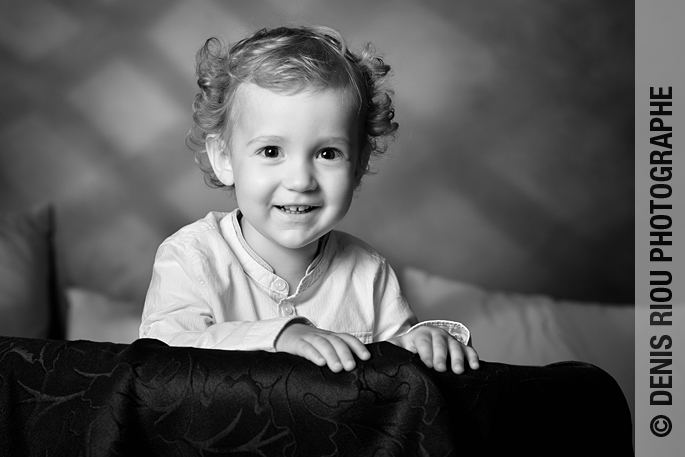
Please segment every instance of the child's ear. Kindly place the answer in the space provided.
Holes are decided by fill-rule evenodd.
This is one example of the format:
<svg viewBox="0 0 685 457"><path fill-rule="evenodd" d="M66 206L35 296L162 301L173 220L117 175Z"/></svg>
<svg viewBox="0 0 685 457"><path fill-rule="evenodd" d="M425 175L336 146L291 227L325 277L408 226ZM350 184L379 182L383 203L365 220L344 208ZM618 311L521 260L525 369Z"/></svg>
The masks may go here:
<svg viewBox="0 0 685 457"><path fill-rule="evenodd" d="M233 186L235 182L233 172L229 151L227 149L225 141L218 134L212 134L206 136L206 149L209 160L216 177L226 186Z"/></svg>
<svg viewBox="0 0 685 457"><path fill-rule="evenodd" d="M357 162L355 169L354 176L354 184L355 188L359 186L364 175L368 170L368 166L370 158L371 152L372 147L370 143L365 142L364 146L358 151Z"/></svg>

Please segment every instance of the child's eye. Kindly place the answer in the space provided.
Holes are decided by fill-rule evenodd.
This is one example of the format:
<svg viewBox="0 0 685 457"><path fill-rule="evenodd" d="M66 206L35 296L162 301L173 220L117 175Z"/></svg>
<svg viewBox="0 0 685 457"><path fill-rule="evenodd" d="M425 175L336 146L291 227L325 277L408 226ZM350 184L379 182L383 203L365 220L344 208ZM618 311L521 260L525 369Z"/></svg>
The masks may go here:
<svg viewBox="0 0 685 457"><path fill-rule="evenodd" d="M280 155L280 151L278 147L272 146L266 146L260 150L260 154L267 158L276 158Z"/></svg>
<svg viewBox="0 0 685 457"><path fill-rule="evenodd" d="M343 157L342 156L341 152L335 149L332 149L328 148L330 149L324 149L322 150L318 153L318 157L327 160L334 160L338 158Z"/></svg>

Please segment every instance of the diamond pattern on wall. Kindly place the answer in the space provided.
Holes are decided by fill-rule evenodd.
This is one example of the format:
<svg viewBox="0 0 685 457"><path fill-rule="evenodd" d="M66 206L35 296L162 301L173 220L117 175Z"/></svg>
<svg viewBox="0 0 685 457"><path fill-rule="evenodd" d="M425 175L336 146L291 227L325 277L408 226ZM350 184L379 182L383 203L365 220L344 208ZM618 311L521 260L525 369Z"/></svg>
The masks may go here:
<svg viewBox="0 0 685 457"><path fill-rule="evenodd" d="M220 6L215 2L207 1L198 3L181 2L167 13L151 30L149 35L151 40L159 49L178 69L190 84L194 79L195 56L197 51L210 36L217 36L224 42L233 41L252 31L239 16L225 12L225 3Z"/></svg>
<svg viewBox="0 0 685 457"><path fill-rule="evenodd" d="M157 82L140 71L131 63L122 59L115 59L100 69L89 79L73 88L67 95L69 102L104 136L119 150L128 154L141 154L160 136L166 132L181 131L187 128L187 112L179 107Z"/></svg>
<svg viewBox="0 0 685 457"><path fill-rule="evenodd" d="M80 187L95 171L93 163L87 159L87 155L74 143L54 129L41 115L31 114L22 118L0 130L0 142L4 154L13 159L3 163L2 177L15 195L29 201L43 201L49 198L53 199L71 193L73 189Z"/></svg>
<svg viewBox="0 0 685 457"><path fill-rule="evenodd" d="M366 24L364 29L357 32L361 40L368 40L378 30L384 30L384 35L378 45L379 51L386 56L393 67L393 84L398 102L404 102L412 116L423 118L435 116L437 112L449 111L453 123L463 116L467 117L471 108L469 104L477 87L489 84L495 77L496 64L490 50L484 43L478 42L435 12L415 2L402 2L402 7L386 10L387 6L377 6L376 19Z"/></svg>
<svg viewBox="0 0 685 457"><path fill-rule="evenodd" d="M141 301L149 280L149 269L128 274L128 265L148 265L163 237L211 210L230 210L236 203L223 192L207 188L182 139L191 124L190 107L195 92L194 61L196 50L213 34L228 44L259 28L283 25L325 24L339 29L355 49L370 40L392 65L399 135L385 158L373 163L379 174L366 178L342 226L389 257L396 269L409 265L492 288L542 292L562 298L633 301L634 87L634 9L626 2L555 2L492 0L486 2L323 0L160 0L130 1L0 0L0 212L50 200L56 203L63 241L59 248L70 255L71 276L77 284L98 289L118 278L117 293L124 290ZM125 253L129 258L109 263L102 249ZM111 236L108 227L126 231L126 237ZM112 244L142 243L131 249ZM99 263L96 276L88 255ZM129 216L141 222L116 222Z"/></svg>
<svg viewBox="0 0 685 457"><path fill-rule="evenodd" d="M208 187L203 180L203 175L199 168L195 167L175 179L167 181L163 193L165 200L189 221L197 220L205 216L210 211L230 211L236 207L235 200L227 191Z"/></svg>
<svg viewBox="0 0 685 457"><path fill-rule="evenodd" d="M45 54L51 50L63 44L75 36L81 28L79 22L53 2L37 0L5 0L0 3L0 43L22 59L33 60Z"/></svg>

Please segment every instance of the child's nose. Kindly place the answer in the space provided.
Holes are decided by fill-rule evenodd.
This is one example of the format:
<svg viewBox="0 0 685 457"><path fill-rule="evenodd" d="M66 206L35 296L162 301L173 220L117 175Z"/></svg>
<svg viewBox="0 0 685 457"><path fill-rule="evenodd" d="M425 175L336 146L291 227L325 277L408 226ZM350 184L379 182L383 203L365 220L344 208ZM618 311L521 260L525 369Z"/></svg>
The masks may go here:
<svg viewBox="0 0 685 457"><path fill-rule="evenodd" d="M302 192L314 190L316 189L318 185L313 172L311 165L307 163L300 162L299 161L293 163L286 171L283 181L283 186L292 191Z"/></svg>

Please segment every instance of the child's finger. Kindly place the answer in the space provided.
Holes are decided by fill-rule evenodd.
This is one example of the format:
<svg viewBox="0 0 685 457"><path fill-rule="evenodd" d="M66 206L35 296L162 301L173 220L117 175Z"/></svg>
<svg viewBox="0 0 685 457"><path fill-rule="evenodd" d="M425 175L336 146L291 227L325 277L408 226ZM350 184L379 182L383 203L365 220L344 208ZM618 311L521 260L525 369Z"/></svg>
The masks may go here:
<svg viewBox="0 0 685 457"><path fill-rule="evenodd" d="M358 339L352 335L348 334L337 334L348 346L360 359L364 360L368 360L371 355L365 345Z"/></svg>
<svg viewBox="0 0 685 457"><path fill-rule="evenodd" d="M479 368L479 357L475 349L469 346L465 346L464 349L465 354L466 352L466 357L469 363L469 366L474 370Z"/></svg>
<svg viewBox="0 0 685 457"><path fill-rule="evenodd" d="M327 366L334 372L338 372L343 369L343 365L341 362L336 349L327 337L322 335L316 335L309 341L325 359Z"/></svg>
<svg viewBox="0 0 685 457"><path fill-rule="evenodd" d="M327 362L325 358L322 355L313 345L306 341L302 340L300 342L297 355L299 355L312 362L319 366L324 366Z"/></svg>
<svg viewBox="0 0 685 457"><path fill-rule="evenodd" d="M448 343L449 347L451 366L452 370L455 374L459 374L463 373L464 369L464 350L462 344L454 338L450 338Z"/></svg>
<svg viewBox="0 0 685 457"><path fill-rule="evenodd" d="M433 349L432 338L423 337L419 337L414 340L414 344L421 359L428 368L433 368Z"/></svg>
<svg viewBox="0 0 685 457"><path fill-rule="evenodd" d="M433 335L433 365L436 371L446 371L446 365L447 351L448 351L446 338L453 339L446 335Z"/></svg>
<svg viewBox="0 0 685 457"><path fill-rule="evenodd" d="M334 349L342 368L343 368L347 371L353 370L356 364L351 351L350 347L348 345L347 341L342 338L341 339L341 335L330 335L327 339Z"/></svg>

